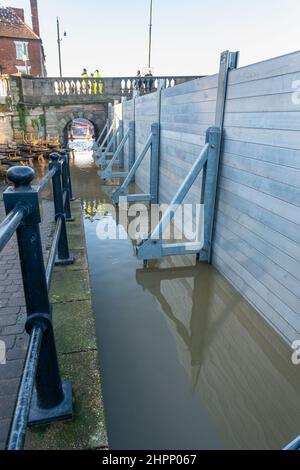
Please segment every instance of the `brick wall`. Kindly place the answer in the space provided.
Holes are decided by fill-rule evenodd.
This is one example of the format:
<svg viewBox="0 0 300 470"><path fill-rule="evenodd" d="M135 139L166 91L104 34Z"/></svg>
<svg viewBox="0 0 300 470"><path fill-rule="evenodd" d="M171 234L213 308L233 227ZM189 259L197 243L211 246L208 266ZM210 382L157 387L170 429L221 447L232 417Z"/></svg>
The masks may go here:
<svg viewBox="0 0 300 470"><path fill-rule="evenodd" d="M20 39L6 38L0 38L0 72L3 74L13 74L17 73L16 65L20 66L24 66L24 61L16 59L16 49L14 41ZM31 66L30 73L33 76L42 76L41 57L41 42L38 40L26 40L28 43L29 57L28 66Z"/></svg>

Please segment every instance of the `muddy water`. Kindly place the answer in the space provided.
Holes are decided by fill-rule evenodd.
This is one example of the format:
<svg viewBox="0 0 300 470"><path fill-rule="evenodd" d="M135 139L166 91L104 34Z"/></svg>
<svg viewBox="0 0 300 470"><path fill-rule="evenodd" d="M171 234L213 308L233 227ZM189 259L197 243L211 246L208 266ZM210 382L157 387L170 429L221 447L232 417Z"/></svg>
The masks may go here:
<svg viewBox="0 0 300 470"><path fill-rule="evenodd" d="M94 308L96 319L104 398L110 447L117 449L280 449L300 434L300 367L292 366L291 351L250 306L213 267L200 264L196 268L190 258L169 258L153 264L150 269L144 270L134 255L132 242L128 240L98 240L97 226L101 217L110 217L105 212L104 203L109 201L115 186L102 186L89 152L77 153L72 166L74 192L83 202Z"/></svg>

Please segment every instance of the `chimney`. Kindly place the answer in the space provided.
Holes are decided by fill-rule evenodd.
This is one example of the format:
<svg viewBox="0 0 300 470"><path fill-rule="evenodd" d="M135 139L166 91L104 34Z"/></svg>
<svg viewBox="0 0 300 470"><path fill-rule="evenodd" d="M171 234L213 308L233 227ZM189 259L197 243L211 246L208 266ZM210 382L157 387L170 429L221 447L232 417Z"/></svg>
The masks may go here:
<svg viewBox="0 0 300 470"><path fill-rule="evenodd" d="M11 7L11 9L23 22L25 21L24 10L24 9L19 8L15 8Z"/></svg>
<svg viewBox="0 0 300 470"><path fill-rule="evenodd" d="M32 28L35 34L39 37L40 37L39 17L38 10L37 0L30 0L31 7L32 23Z"/></svg>

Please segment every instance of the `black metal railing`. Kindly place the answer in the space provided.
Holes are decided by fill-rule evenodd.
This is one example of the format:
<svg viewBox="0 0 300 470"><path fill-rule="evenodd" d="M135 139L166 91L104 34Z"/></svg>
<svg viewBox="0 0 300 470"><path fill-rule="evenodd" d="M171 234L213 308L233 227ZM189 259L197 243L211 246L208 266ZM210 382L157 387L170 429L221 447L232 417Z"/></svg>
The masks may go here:
<svg viewBox="0 0 300 470"><path fill-rule="evenodd" d="M61 380L59 370L52 323L52 308L49 298L49 292L54 265L64 265L73 264L75 260L70 254L69 250L66 226L66 221L72 220L70 201L72 197L72 193L68 152L64 151L59 153L50 155L49 171L36 187L31 184L36 175L30 167L18 166L11 168L8 172L8 179L15 185L6 190L3 195L7 217L0 225L0 253L16 231L27 313L26 330L30 337L27 353L13 417L7 443L7 450L23 450L27 426L47 423L72 418L72 386L70 382ZM43 190L52 179L56 226L46 268L44 262L40 231L41 216L40 211L40 195Z"/></svg>

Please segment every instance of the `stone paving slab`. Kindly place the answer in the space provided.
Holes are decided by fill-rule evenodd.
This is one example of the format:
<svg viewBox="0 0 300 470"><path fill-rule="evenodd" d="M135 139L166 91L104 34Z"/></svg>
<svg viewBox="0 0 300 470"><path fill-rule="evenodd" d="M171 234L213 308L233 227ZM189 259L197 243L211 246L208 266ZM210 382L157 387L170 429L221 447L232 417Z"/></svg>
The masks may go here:
<svg viewBox="0 0 300 470"><path fill-rule="evenodd" d="M83 250L79 251L74 250L74 248L70 251L72 251L72 255L75 256L76 262L77 263L67 266L64 267L64 271L70 271L87 270L88 266L87 259ZM61 267L55 267L53 272L57 272L61 271Z"/></svg>
<svg viewBox="0 0 300 470"><path fill-rule="evenodd" d="M103 449L108 447L102 395L98 356L96 341L95 322L92 308L86 248L79 251L75 251L77 262L81 260L80 269L73 270L69 267L57 267L54 272L51 290L51 297L54 301L53 308L54 330L62 379L73 381L73 390L74 416L72 421L33 428L27 432L26 450L76 450ZM72 210L76 221L67 225L68 234L76 229L76 225L79 225L78 242L70 241L70 250L74 253L74 246L81 245L85 247L85 241L82 220L82 213L81 204L77 202L72 204Z"/></svg>
<svg viewBox="0 0 300 470"><path fill-rule="evenodd" d="M87 300L90 298L90 291L88 273L86 270L72 271L68 271L62 270L60 271L56 271L53 277L51 293L50 298L52 303L65 302L72 296L72 301L76 301Z"/></svg>
<svg viewBox="0 0 300 470"><path fill-rule="evenodd" d="M27 434L26 445L26 450L87 450L107 448L107 441L104 414L100 383L98 356L97 351L86 352L60 356L60 363L61 373L64 379L73 381L74 401L74 420L67 422L54 424L31 429Z"/></svg>
<svg viewBox="0 0 300 470"><path fill-rule="evenodd" d="M81 351L97 350L95 334L95 322L93 316L92 306L90 300L85 300L83 301L60 303L54 305L53 315L57 350L59 354L66 354L75 353ZM78 327L80 327L81 332L78 336Z"/></svg>

